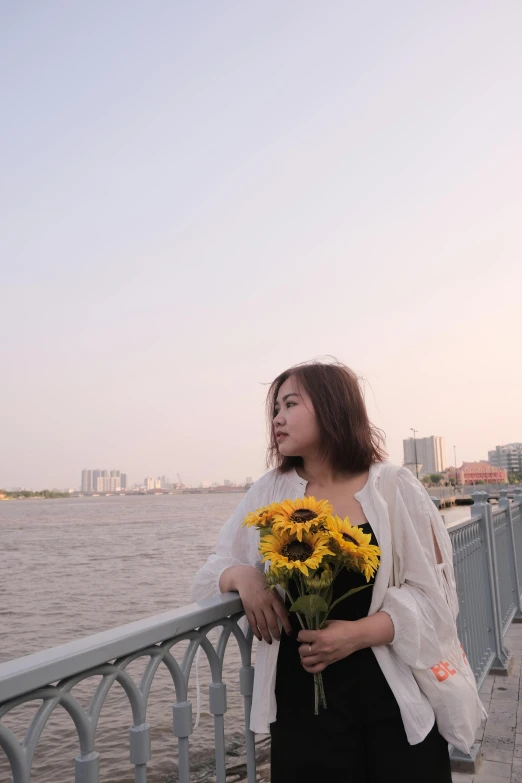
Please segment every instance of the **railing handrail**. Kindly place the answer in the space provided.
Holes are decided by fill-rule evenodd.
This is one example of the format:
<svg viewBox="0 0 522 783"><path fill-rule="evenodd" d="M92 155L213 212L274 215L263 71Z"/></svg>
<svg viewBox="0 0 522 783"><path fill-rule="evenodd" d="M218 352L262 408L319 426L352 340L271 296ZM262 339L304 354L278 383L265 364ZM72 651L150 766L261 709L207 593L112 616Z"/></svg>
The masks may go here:
<svg viewBox="0 0 522 783"><path fill-rule="evenodd" d="M226 593L221 595L98 633L0 664L0 701L5 701L116 659L152 645L239 612L243 610L242 603L237 593Z"/></svg>
<svg viewBox="0 0 522 783"><path fill-rule="evenodd" d="M481 516L471 516L459 521L452 523L448 523L446 526L448 533L452 533L473 523L480 521Z"/></svg>

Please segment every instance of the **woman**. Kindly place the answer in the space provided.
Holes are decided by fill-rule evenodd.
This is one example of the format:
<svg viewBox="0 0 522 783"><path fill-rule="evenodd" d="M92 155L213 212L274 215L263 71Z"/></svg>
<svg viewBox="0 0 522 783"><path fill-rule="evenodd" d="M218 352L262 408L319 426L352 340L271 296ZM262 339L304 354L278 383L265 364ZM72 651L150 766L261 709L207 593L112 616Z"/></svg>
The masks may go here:
<svg viewBox="0 0 522 783"><path fill-rule="evenodd" d="M396 550L401 572L400 587L388 587L392 561L389 521L386 504L379 492L379 474L385 457L379 432L370 424L356 375L344 365L313 362L287 369L271 385L267 400L270 429L269 463L276 467L255 483L219 535L217 550L196 575L193 592L195 600L230 591L239 592L250 625L258 640L251 721L252 731L271 734L272 783L306 783L324 775L331 782L383 783L394 779L406 783L451 783L448 745L438 731L431 706L418 687L409 667L427 668L441 661L445 642L452 639L458 611L450 539L438 512L422 486L406 468L398 471L395 516ZM372 543L381 546L381 564L370 586L338 604L327 627L318 631L302 630L277 591L268 591L259 554L259 531L241 526L246 514L266 504L306 496L329 500L336 514L372 534ZM314 716L313 673L322 672L328 707ZM345 569L336 579L334 597L361 583L361 575Z"/></svg>

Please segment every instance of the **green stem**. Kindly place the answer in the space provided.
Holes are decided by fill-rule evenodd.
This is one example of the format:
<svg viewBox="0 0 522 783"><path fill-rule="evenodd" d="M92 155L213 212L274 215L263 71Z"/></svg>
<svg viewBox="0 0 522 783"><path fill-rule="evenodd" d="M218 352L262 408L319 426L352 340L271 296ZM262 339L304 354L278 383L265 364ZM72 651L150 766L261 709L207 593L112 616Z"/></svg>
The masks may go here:
<svg viewBox="0 0 522 783"><path fill-rule="evenodd" d="M306 629L304 624L300 613L296 612L298 619L303 630L305 630ZM289 589L287 585L287 589L286 591L292 603L294 603L294 599L291 594ZM298 589L299 591L299 586Z"/></svg>
<svg viewBox="0 0 522 783"><path fill-rule="evenodd" d="M325 709L327 709L326 695L325 694L324 685L322 676L322 672L317 675L318 679L319 694L321 706Z"/></svg>

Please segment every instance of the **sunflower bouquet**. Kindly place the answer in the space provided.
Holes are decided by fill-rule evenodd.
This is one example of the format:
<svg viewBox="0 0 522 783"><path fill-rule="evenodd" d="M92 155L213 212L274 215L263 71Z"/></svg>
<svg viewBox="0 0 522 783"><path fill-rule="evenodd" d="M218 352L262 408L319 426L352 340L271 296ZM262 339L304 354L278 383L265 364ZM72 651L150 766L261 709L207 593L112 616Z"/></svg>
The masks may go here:
<svg viewBox="0 0 522 783"><path fill-rule="evenodd" d="M370 543L372 534L365 534L361 528L351 525L348 517L342 519L334 514L332 506L325 500L317 500L313 497L305 497L292 500L286 500L260 508L246 516L243 525L257 528L260 533L260 551L263 561L270 563L265 575L270 590L281 585L291 601L290 611L296 613L302 629L319 630L325 627L332 609L343 600L367 586L379 565L380 548ZM350 590L333 601L333 586L338 573L344 568L364 574L367 584ZM315 715L319 713L319 706L327 707L322 674L314 674Z"/></svg>

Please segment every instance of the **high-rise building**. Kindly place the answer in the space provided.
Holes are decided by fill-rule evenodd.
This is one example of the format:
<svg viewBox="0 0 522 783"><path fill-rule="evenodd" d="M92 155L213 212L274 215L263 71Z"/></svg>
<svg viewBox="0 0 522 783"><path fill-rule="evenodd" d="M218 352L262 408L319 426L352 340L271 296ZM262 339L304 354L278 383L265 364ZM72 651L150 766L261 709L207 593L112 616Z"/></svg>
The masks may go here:
<svg viewBox="0 0 522 783"><path fill-rule="evenodd" d="M516 442L498 446L494 450L488 451L488 461L491 465L508 471L508 473L513 472L522 472L522 443Z"/></svg>
<svg viewBox="0 0 522 783"><path fill-rule="evenodd" d="M111 470L110 473L110 477L115 477L119 478L120 476L120 470Z"/></svg>
<svg viewBox="0 0 522 783"><path fill-rule="evenodd" d="M98 469L94 469L92 472L92 490L93 492L98 491L97 488L97 484L98 478L102 476L102 471Z"/></svg>
<svg viewBox="0 0 522 783"><path fill-rule="evenodd" d="M145 489L148 490L153 490L154 488L154 479L151 477L146 477L144 480Z"/></svg>
<svg viewBox="0 0 522 783"><path fill-rule="evenodd" d="M84 469L82 470L81 485L81 492L93 492L93 470Z"/></svg>
<svg viewBox="0 0 522 783"><path fill-rule="evenodd" d="M128 489L127 488L127 474L125 473L121 473L120 476L120 486L122 490Z"/></svg>
<svg viewBox="0 0 522 783"><path fill-rule="evenodd" d="M245 485L248 485L246 486L252 485L253 481L252 478L253 477L247 476L245 481Z"/></svg>
<svg viewBox="0 0 522 783"><path fill-rule="evenodd" d="M120 491L120 481L119 477L115 476L100 476L97 480L97 492L113 492Z"/></svg>
<svg viewBox="0 0 522 783"><path fill-rule="evenodd" d="M231 480L227 479L224 479L224 486L231 486L232 484Z"/></svg>
<svg viewBox="0 0 522 783"><path fill-rule="evenodd" d="M404 457L404 465L415 473L415 466L417 463L419 475L442 472L446 467L445 444L444 438L439 436L431 436L423 438L408 438L403 441Z"/></svg>

